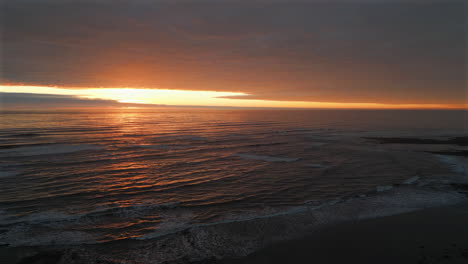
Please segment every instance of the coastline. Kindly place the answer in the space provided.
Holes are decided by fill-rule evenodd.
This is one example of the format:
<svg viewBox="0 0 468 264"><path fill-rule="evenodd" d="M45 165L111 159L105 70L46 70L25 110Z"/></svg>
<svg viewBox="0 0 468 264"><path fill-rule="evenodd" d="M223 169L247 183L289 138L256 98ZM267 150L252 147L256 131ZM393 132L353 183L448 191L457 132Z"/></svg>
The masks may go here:
<svg viewBox="0 0 468 264"><path fill-rule="evenodd" d="M468 201L465 195L454 191L453 187L434 188L411 186L400 186L393 189L337 202L317 208L306 208L304 212L194 227L174 233L151 239L143 240L128 239L106 243L71 246L51 246L0 248L0 260L4 263L35 264L72 264L97 263L118 264L175 263L179 264L202 263L238 264L247 263L283 263L286 258L296 259L291 263L301 263L316 255L324 261L319 263L343 263L342 260L357 258L356 254L362 251L374 253L370 256L393 259L385 254L389 249L404 252L409 248L412 253L398 254L412 261L416 258L414 248L425 245L420 240L422 235L437 248L446 249L446 244L455 243L461 257L465 257L468 244L456 241L468 238ZM326 256L333 256L338 253L339 257L335 262L327 262ZM426 238L435 228L438 233L432 237ZM453 241L438 240L443 237L448 238L454 237ZM377 250L367 250L377 245ZM452 258L460 256L451 253ZM407 242L400 244L399 240ZM370 258L370 263L375 260Z"/></svg>
<svg viewBox="0 0 468 264"><path fill-rule="evenodd" d="M455 205L433 208L390 216L347 222L327 227L305 237L283 242L280 242L253 253L243 258L229 259L219 262L223 264L278 263L395 263L403 264L410 263L428 264L433 263L468 263L468 211L468 202L464 202Z"/></svg>

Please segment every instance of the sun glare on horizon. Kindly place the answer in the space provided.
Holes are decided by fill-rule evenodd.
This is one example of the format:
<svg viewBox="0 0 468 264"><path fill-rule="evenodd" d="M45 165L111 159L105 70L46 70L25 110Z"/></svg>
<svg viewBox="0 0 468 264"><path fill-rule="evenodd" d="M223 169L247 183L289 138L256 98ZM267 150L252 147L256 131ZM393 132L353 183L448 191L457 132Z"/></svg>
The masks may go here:
<svg viewBox="0 0 468 264"><path fill-rule="evenodd" d="M459 108L466 109L467 105L426 104L393 104L371 103L352 103L296 101L285 101L225 98L228 97L241 97L249 94L236 92L201 91L183 90L156 89L140 88L72 88L40 86L8 85L0 85L0 92L13 93L24 93L54 95L63 95L86 99L90 99L111 100L116 102L125 104L160 105L181 106L248 107L285 108L355 108L378 109L396 109L400 108L423 109L442 109Z"/></svg>

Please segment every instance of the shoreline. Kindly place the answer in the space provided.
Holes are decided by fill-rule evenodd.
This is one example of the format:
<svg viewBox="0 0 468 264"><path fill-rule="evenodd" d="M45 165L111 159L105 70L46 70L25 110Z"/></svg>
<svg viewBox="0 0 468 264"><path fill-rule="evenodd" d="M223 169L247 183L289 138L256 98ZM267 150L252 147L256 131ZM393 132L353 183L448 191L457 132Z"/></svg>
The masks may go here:
<svg viewBox="0 0 468 264"><path fill-rule="evenodd" d="M152 239L144 240L129 239L99 244L86 244L74 246L68 246L0 247L0 260L4 263L35 264L49 263L54 264L64 264L105 263L110 264L175 263L179 264L196 263L224 263L228 264L257 263L256 258L263 258L276 255L269 252L285 252L277 249L277 244L289 250L295 248L304 249L294 254L299 257L298 262L312 250L299 246L311 244L307 241L317 244L317 236L331 230L335 240L344 240L337 232L350 225L360 226L367 230L365 235L372 236L375 232L368 229L376 223L383 221L389 226L402 217L413 214L419 215L432 210L440 210L462 204L464 224L468 222L468 201L466 196L448 187L442 189L412 186L401 186L374 195L350 199L326 206L292 214L205 226L194 227L174 233ZM352 244L359 244L363 236L356 234ZM434 223L420 216L419 221L425 225ZM267 259L265 263L276 263ZM449 216L448 222L455 217ZM340 250L346 251L343 245ZM458 211L450 211L451 215Z"/></svg>
<svg viewBox="0 0 468 264"><path fill-rule="evenodd" d="M395 264L416 263L421 264L446 263L455 264L468 263L468 205L468 201L464 201L457 204L424 209L416 211L367 219L358 219L330 224L298 237L282 241L278 241L242 257L230 257L219 259L215 257L196 260L186 258L165 262L145 262L148 263L180 263L203 264L235 264L316 263L320 264L357 263L369 264L382 263ZM77 264L94 263L109 264L132 263L143 263L127 258L112 258L95 255L98 251L103 253L108 246L102 245L93 253L89 251L85 247L48 250L38 247L31 247L27 249L17 249L24 257L20 259L14 257L14 252L8 252L10 248L0 247L0 259L1 263L36 264ZM117 246L114 250L119 250L123 247L129 246L124 243ZM141 247L150 250L147 244L139 242Z"/></svg>
<svg viewBox="0 0 468 264"><path fill-rule="evenodd" d="M390 216L348 222L326 227L304 237L274 244L242 258L233 258L220 261L219 264L282 263L373 263L418 263L422 264L437 263L468 263L468 211L468 202L463 202L455 205L433 208Z"/></svg>

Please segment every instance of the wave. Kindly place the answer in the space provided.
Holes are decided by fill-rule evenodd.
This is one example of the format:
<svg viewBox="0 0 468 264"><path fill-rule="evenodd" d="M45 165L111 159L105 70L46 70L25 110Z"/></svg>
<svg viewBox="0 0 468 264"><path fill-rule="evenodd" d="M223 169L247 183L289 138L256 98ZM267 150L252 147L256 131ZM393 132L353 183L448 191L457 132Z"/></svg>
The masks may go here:
<svg viewBox="0 0 468 264"><path fill-rule="evenodd" d="M87 150L93 150L102 149L102 147L97 145L83 144L77 145L55 144L48 145L44 145L23 147L19 147L8 149L0 149L0 153L8 155L9 157L30 156L42 155L59 154L63 154L82 151Z"/></svg>
<svg viewBox="0 0 468 264"><path fill-rule="evenodd" d="M243 153L239 153L235 155L244 159L248 159L265 161L272 162L294 162L300 160L300 158L296 158L280 157L271 156L261 155L251 154Z"/></svg>
<svg viewBox="0 0 468 264"><path fill-rule="evenodd" d="M414 176L407 179L400 184L377 187L374 191L354 195L350 197L321 201L315 200L307 201L301 206L292 207L287 210L274 211L265 213L255 212L237 216L213 223L189 226L185 223L179 223L173 230L156 231L137 238L138 240L143 241L139 248L145 249L144 253L137 248L128 250L124 255L139 256L134 261L145 263L150 262L179 261L183 259L182 263L213 258L237 257L244 256L275 242L303 236L305 232L310 232L338 222L352 221L393 215L415 211L427 208L445 206L468 201L466 195L455 189L446 180L436 181L432 179L422 179L418 176ZM459 172L457 178L465 175ZM148 251L149 246L153 249Z"/></svg>
<svg viewBox="0 0 468 264"><path fill-rule="evenodd" d="M86 232L80 231L57 231L37 232L31 235L31 230L26 226L18 226L12 229L0 234L0 245L7 245L11 247L26 246L33 246L56 245L60 246L65 245L69 246L73 245L92 244L97 242L94 237L94 236Z"/></svg>
<svg viewBox="0 0 468 264"><path fill-rule="evenodd" d="M386 186L382 191L377 190L345 198L341 198L324 201L315 200L307 201L302 205L291 207L285 210L266 208L262 211L252 211L241 214L231 215L225 215L221 220L212 223L198 224L192 224L192 214L191 210L173 211L164 209L173 209L179 207L178 203L157 204L151 201L126 207L102 206L84 214L70 214L59 212L51 212L39 213L23 217L22 223L0 235L0 243L16 246L47 245L63 244L68 245L97 243L92 235L84 232L74 233L70 231L55 231L29 236L28 224L46 223L68 221L75 221L85 217L117 216L126 218L143 216L150 210L161 210L162 221L156 228L154 232L148 232L138 237L132 238L151 245L152 250L146 254L137 254L140 247L132 247L126 254L147 256L148 260L137 258L136 262L148 263L149 258L154 259L157 263L182 258L186 258L192 261L208 258L213 256L224 257L242 256L276 241L293 238L326 225L334 223L393 215L432 207L443 206L462 202L467 200L466 196L452 189L444 188L432 188L435 183L431 181L433 185L428 188L422 188L414 184L426 181L416 176L408 179L399 185ZM5 212L0 214L0 218L5 223ZM173 245L172 249L162 245ZM193 243L184 243L188 239Z"/></svg>
<svg viewBox="0 0 468 264"><path fill-rule="evenodd" d="M7 171L2 169L1 171L0 169L0 179L3 178L7 178L16 176L18 173L15 171Z"/></svg>
<svg viewBox="0 0 468 264"><path fill-rule="evenodd" d="M137 263L189 263L214 258L219 259L245 256L275 242L297 238L330 225L342 222L351 221L387 216L409 212L431 207L444 206L468 201L466 196L452 190L439 190L432 188L421 188L404 185L382 193L376 193L363 197L353 197L346 199L336 199L323 202L315 201L309 201L302 206L291 208L285 211L274 212L260 216L253 214L247 214L234 218L207 224L189 225L190 214L180 215L176 218L169 218L161 224L159 229L136 238L107 242L108 246L104 246L96 241L96 237L86 232L69 230L61 231L37 232L32 236L28 227L23 225L16 226L6 232L0 234L0 243L14 247L21 246L69 246L73 249L75 245L89 244L85 247L80 246L75 248L81 250L80 256L91 257L86 263L99 263L99 259L112 259L115 255L114 248L118 250L117 255L121 258ZM97 253L99 248L106 248L105 252ZM74 250L67 250L63 254L72 254Z"/></svg>
<svg viewBox="0 0 468 264"><path fill-rule="evenodd" d="M413 176L403 181L401 184L378 186L372 191L351 196L324 201L318 200L313 200L305 201L304 204L286 209L270 209L266 208L262 211L248 212L243 214L229 215L225 215L223 220L205 224L201 224L189 225L188 222L179 221L175 223L172 230L158 230L136 238L138 240L149 240L162 237L169 235L174 236L179 236L181 231L197 232L206 228L222 227L230 229L232 225L247 225L252 222L265 221L264 225L283 217L298 217L315 218L311 216L322 215L325 211L330 218L322 221L330 223L338 221L348 221L358 219L363 219L387 216L429 208L449 205L459 203L467 200L466 196L457 190L444 188L439 187L448 186L446 182L436 182L433 180L425 180L420 178L420 176ZM420 186L427 186L433 184L427 188L423 188Z"/></svg>
<svg viewBox="0 0 468 264"><path fill-rule="evenodd" d="M8 135L6 136L11 137L17 137L21 138L25 137L23 138L36 137L41 136L41 134L39 133L29 132L31 133L19 133Z"/></svg>
<svg viewBox="0 0 468 264"><path fill-rule="evenodd" d="M127 250L123 255L132 256L135 262L147 263L154 262L159 263L184 260L188 262L214 258L237 257L244 256L275 242L295 238L334 223L387 216L409 212L431 207L445 206L467 201L466 196L454 191L444 191L432 189L425 189L409 186L401 186L382 193L367 196L333 200L319 204L312 203L290 209L286 211L258 217L254 215L210 224L192 226L184 229L183 225L178 226L171 234L167 230L163 233L156 232L137 238L141 243L137 246Z"/></svg>
<svg viewBox="0 0 468 264"><path fill-rule="evenodd" d="M155 137L155 140L162 141L183 140L181 141L207 141L208 139L207 137L192 135L161 135L163 136L159 136Z"/></svg>
<svg viewBox="0 0 468 264"><path fill-rule="evenodd" d="M136 145L134 146L143 148L152 149L162 149L166 150L177 149L187 149L190 147L182 145L177 145L159 144L151 144L146 145Z"/></svg>
<svg viewBox="0 0 468 264"><path fill-rule="evenodd" d="M409 185L413 184L419 181L420 179L420 177L418 176L414 176L410 178L409 178L402 182L402 184Z"/></svg>
<svg viewBox="0 0 468 264"><path fill-rule="evenodd" d="M0 147L0 152L4 152L11 151L15 149L21 148L32 147L44 146L48 146L55 145L52 143L32 143L30 144L1 144Z"/></svg>
<svg viewBox="0 0 468 264"><path fill-rule="evenodd" d="M129 218L142 216L154 210L162 210L173 209L181 203L176 202L172 203L156 203L146 202L144 203L129 206L107 205L100 206L91 211L79 213L74 213L58 211L49 211L34 213L20 217L8 216L6 211L0 211L0 225L23 224L56 224L73 221L75 223L79 220L85 218L112 216L115 216L123 218Z"/></svg>
<svg viewBox="0 0 468 264"><path fill-rule="evenodd" d="M377 192L381 192L388 191L394 188L392 187L394 186L386 185L384 186L377 186L376 189Z"/></svg>
<svg viewBox="0 0 468 264"><path fill-rule="evenodd" d="M139 237L134 238L137 240L145 240L152 239L179 232L195 226L190 223L194 214L190 211L185 211L174 215L165 215L162 222L158 224L156 231L147 233Z"/></svg>
<svg viewBox="0 0 468 264"><path fill-rule="evenodd" d="M0 211L0 225L7 225L6 231L0 233L0 245L19 246L37 246L66 245L92 244L97 242L98 236L89 232L72 230L67 230L81 223L88 224L103 220L102 218L107 216L112 217L129 218L142 217L154 210L161 210L159 213L164 220L158 227L159 232L171 231L179 225L185 227L191 217L191 212L185 215L164 212L165 210L177 207L179 203L168 203L160 204L145 203L124 207L101 206L89 212L74 214L64 212L52 211L36 213L19 218L15 220L11 219L5 211Z"/></svg>
<svg viewBox="0 0 468 264"><path fill-rule="evenodd" d="M314 168L326 168L326 166L322 164L306 164L307 167Z"/></svg>
<svg viewBox="0 0 468 264"><path fill-rule="evenodd" d="M453 172L461 174L465 176L468 176L468 171L466 162L465 162L459 158L451 156L445 155L434 155L439 158L439 160L449 166L449 167Z"/></svg>
<svg viewBox="0 0 468 264"><path fill-rule="evenodd" d="M197 224L190 226L186 222L178 221L176 227L172 230L165 230L162 233L159 229L152 233L147 234L135 239L142 240L151 239L178 232L182 229L196 228L221 225L230 223L250 221L261 219L266 219L283 216L295 215L305 213L311 213L312 211L325 209L333 211L335 206L339 204L346 204L351 207L353 204L364 203L359 206L358 210L366 211L359 218L361 219L370 218L366 215L372 212L372 217L392 215L427 208L453 204L467 199L463 195L455 191L436 191L409 186L410 182L405 185L397 185L377 186L374 192L362 193L346 198L345 197L323 201L324 200L311 200L305 201L303 205L296 206L285 209L264 208L263 210L232 215L228 214L224 216L224 220L203 224ZM366 208L367 204L372 205L376 203L386 204L376 212ZM412 176L412 185L416 182ZM405 200L410 198L410 202ZM386 207L389 211L385 211Z"/></svg>
<svg viewBox="0 0 468 264"><path fill-rule="evenodd" d="M319 147L329 144L328 142L318 142L314 143L310 143L307 145L315 147Z"/></svg>

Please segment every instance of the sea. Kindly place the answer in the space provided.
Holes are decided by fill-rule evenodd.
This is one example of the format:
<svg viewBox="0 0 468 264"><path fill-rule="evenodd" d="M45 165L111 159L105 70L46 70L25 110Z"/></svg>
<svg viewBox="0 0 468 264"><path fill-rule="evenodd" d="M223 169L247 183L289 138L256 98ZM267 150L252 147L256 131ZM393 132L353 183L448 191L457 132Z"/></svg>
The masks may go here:
<svg viewBox="0 0 468 264"><path fill-rule="evenodd" d="M455 110L305 110L169 108L145 109L126 108L74 110L10 111L5 110L0 113L0 245L11 247L29 246L98 244L121 240L137 241L157 238L192 228L261 219L269 219L282 215L293 215L305 211L321 210L351 199L376 199L403 186L412 186L420 191L427 186L445 194L442 198L432 193L418 200L417 206L412 204L406 192L399 193L400 204L389 204L393 213L399 205L405 211L458 202L461 198L454 191L433 185L447 183L447 177L466 177L466 157L441 155L433 151L465 151L467 147L447 144L383 144L374 139L381 137L401 138L444 139L467 136L468 111ZM385 205L378 210L385 213Z"/></svg>

